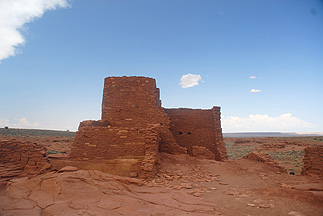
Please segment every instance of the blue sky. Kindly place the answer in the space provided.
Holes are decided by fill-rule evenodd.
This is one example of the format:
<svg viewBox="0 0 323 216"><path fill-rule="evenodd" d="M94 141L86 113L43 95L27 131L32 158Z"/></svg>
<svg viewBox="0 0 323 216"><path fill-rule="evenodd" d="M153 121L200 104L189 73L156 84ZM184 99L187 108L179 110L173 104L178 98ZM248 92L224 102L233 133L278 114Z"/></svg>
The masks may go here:
<svg viewBox="0 0 323 216"><path fill-rule="evenodd" d="M10 0L0 0L0 127L37 128L68 130L76 130L80 121L88 119L100 119L103 81L106 76L146 76L155 78L160 89L163 107L184 107L208 109L215 105L221 106L223 132L270 131L295 132L323 132L323 2L319 0L244 0L229 1L205 0L65 0ZM179 85L182 79L185 85Z"/></svg>

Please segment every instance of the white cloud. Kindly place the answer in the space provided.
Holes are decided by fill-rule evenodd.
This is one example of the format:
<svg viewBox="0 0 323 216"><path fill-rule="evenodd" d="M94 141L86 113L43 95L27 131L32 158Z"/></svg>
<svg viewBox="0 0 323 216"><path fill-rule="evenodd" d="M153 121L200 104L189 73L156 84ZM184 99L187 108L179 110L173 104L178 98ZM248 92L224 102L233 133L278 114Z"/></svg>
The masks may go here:
<svg viewBox="0 0 323 216"><path fill-rule="evenodd" d="M200 75L194 74L188 73L190 74L183 75L180 80L181 81L179 85L181 85L182 88L187 88L192 87L198 85L199 85L199 81L200 81L204 82L203 81Z"/></svg>
<svg viewBox="0 0 323 216"><path fill-rule="evenodd" d="M257 89L251 89L250 92L254 93L261 92L261 90Z"/></svg>
<svg viewBox="0 0 323 216"><path fill-rule="evenodd" d="M232 116L226 117L222 119L222 126L225 131L246 132L260 131L264 131L268 132L273 131L277 132L278 131L287 132L302 131L306 129L310 129L314 127L314 125L310 123L293 116L290 112L276 117L271 117L267 115L252 114L245 118L238 117Z"/></svg>
<svg viewBox="0 0 323 216"><path fill-rule="evenodd" d="M256 79L256 76L251 76L248 78L252 79Z"/></svg>
<svg viewBox="0 0 323 216"><path fill-rule="evenodd" d="M0 117L0 127L4 128L2 127L8 126L10 128L31 128L29 129L39 128L40 124L37 122L30 122L27 118L23 117L19 119L10 120L8 119L1 119Z"/></svg>
<svg viewBox="0 0 323 216"><path fill-rule="evenodd" d="M25 39L21 33L21 31L26 23L31 22L36 18L40 17L48 10L54 10L60 7L67 8L69 5L67 0L0 0L0 64L1 60L14 56L19 52L18 47L25 44Z"/></svg>

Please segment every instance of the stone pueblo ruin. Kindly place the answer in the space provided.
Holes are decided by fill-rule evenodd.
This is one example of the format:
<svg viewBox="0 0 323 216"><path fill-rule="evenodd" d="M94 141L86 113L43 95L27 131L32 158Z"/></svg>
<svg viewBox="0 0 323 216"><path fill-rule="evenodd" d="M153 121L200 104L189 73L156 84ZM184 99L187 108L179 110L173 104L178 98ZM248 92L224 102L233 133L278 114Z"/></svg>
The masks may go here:
<svg viewBox="0 0 323 216"><path fill-rule="evenodd" d="M88 167L91 162L94 167L100 170L104 170L111 173L129 176L130 174L141 177L151 177L155 175L157 171L156 166L159 152L164 152L172 154L188 154L192 156L222 161L226 158L226 152L223 140L220 119L220 107L214 107L208 110L190 109L166 109L161 107L161 102L159 96L159 90L154 79L143 77L107 77L105 81L102 106L102 120L96 121L87 121L81 122L72 147L71 159L77 160L82 167ZM119 161L120 166L112 166L106 167L106 164L115 164L115 160Z"/></svg>

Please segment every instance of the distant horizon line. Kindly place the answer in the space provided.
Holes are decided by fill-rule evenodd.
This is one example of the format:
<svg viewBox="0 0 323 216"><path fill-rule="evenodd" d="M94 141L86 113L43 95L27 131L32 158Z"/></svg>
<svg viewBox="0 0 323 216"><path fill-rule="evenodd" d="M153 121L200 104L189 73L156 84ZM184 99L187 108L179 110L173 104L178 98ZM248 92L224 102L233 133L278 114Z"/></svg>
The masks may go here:
<svg viewBox="0 0 323 216"><path fill-rule="evenodd" d="M275 134L273 133L288 134L307 135L323 135L323 132L289 132L271 131L247 131L249 132L244 131L242 132L223 132L223 134L251 134L255 133L259 134L264 133L268 133ZM8 127L8 129L12 129L31 130L41 130L58 131L73 132L77 132L77 130L71 130L53 129L35 128L22 128ZM1 127L1 129L6 129L5 127Z"/></svg>

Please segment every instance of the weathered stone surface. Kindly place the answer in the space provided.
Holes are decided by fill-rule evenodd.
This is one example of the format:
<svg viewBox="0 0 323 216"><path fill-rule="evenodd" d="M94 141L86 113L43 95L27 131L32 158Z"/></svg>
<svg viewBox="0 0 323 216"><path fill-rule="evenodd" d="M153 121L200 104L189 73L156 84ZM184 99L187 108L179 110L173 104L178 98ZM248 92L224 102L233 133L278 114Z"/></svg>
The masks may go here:
<svg viewBox="0 0 323 216"><path fill-rule="evenodd" d="M323 146L309 146L304 149L305 154L303 160L304 166L302 170L302 174L311 174L318 175L322 176L323 170Z"/></svg>
<svg viewBox="0 0 323 216"><path fill-rule="evenodd" d="M39 189L36 189L31 192L32 193L28 196L28 200L29 199L37 203L38 206L43 209L50 205L52 205L54 202L53 195L44 191L43 191Z"/></svg>
<svg viewBox="0 0 323 216"><path fill-rule="evenodd" d="M297 216L306 216L306 215L300 212L296 211L292 211L288 213L288 215Z"/></svg>
<svg viewBox="0 0 323 216"><path fill-rule="evenodd" d="M203 215L203 213L214 213L215 204L203 202L200 198L194 197L185 193L176 192L158 187L145 187L142 180L111 175L98 171L86 170L81 170L72 172L52 173L48 179L49 175L41 175L32 179L28 179L23 181L26 186L31 181L36 182L34 179L38 179L38 182L43 182L36 187L32 189L29 196L26 199L4 198L5 203L0 211L0 215L23 215L16 211L24 211L25 215L57 215L61 216L74 215L146 215L155 214L163 212L167 215ZM23 194L22 181L17 181L16 183L11 183L8 193L12 190L22 190Z"/></svg>
<svg viewBox="0 0 323 216"><path fill-rule="evenodd" d="M17 185L14 183L7 185L7 189L6 187L7 192L10 197L18 199L27 198L30 193L31 190L28 188L23 185L25 184L21 184L17 183ZM15 184L15 186L11 186L14 184Z"/></svg>
<svg viewBox="0 0 323 216"><path fill-rule="evenodd" d="M76 167L71 166L68 166L64 167L57 172L65 172L76 171L79 169Z"/></svg>
<svg viewBox="0 0 323 216"><path fill-rule="evenodd" d="M46 172L51 166L49 162L44 155L46 156L45 152L43 147L34 143L27 141L20 141L13 139L8 140L0 140L0 175L1 177L0 182L9 180L14 177L20 176L33 175L40 174Z"/></svg>
<svg viewBox="0 0 323 216"><path fill-rule="evenodd" d="M108 210L114 210L119 208L123 205L120 202L112 200L112 199L108 200L100 200L96 205L97 207Z"/></svg>
<svg viewBox="0 0 323 216"><path fill-rule="evenodd" d="M10 197L6 196L0 196L0 201L1 199L0 205L0 209L2 209L9 205L14 199Z"/></svg>
<svg viewBox="0 0 323 216"><path fill-rule="evenodd" d="M56 196L60 193L61 187L61 182L56 180L56 178L53 177L48 179L43 179L40 186L40 189L45 192L52 195Z"/></svg>
<svg viewBox="0 0 323 216"><path fill-rule="evenodd" d="M2 216L30 216L28 215L33 216L45 216L45 214L42 214L42 212L41 208L40 208L36 206L34 208L25 210L13 210L3 211L2 214L3 212ZM47 216L49 216L48 214Z"/></svg>
<svg viewBox="0 0 323 216"><path fill-rule="evenodd" d="M34 202L30 201L32 200L24 199L15 199L2 209L6 211L11 210L24 210L33 209L35 206Z"/></svg>

